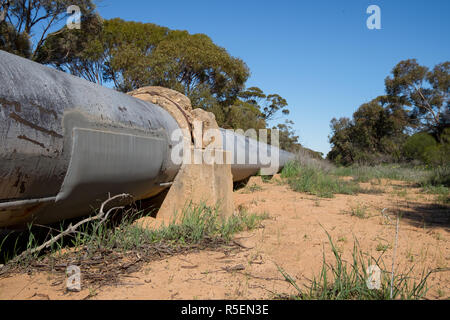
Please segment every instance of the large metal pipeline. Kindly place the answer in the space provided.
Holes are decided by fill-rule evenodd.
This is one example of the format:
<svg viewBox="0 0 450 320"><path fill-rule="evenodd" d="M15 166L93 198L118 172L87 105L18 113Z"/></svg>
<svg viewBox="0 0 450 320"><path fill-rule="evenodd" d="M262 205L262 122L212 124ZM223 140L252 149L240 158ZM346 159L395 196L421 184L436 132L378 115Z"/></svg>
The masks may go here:
<svg viewBox="0 0 450 320"><path fill-rule="evenodd" d="M258 141L250 137L239 134L231 130L220 129L222 134L223 148L232 153L231 165L231 169L234 181L240 181L257 174L261 169L266 168L268 172L278 171L288 162L295 159L295 155L291 153L278 148L272 145L269 145L261 141ZM269 161L269 157L272 160L276 159L275 163Z"/></svg>
<svg viewBox="0 0 450 320"><path fill-rule="evenodd" d="M149 103L8 53L0 50L0 227L17 226L32 221L44 224L88 214L111 194L128 193L133 195L134 200L148 198L160 193L174 179L181 165L173 162L170 155L174 142L170 139L174 130L180 129L176 121L167 111L157 105ZM238 150L250 154L267 145L249 138L223 130L224 148L232 152L234 161ZM231 166L234 180L241 180L256 173L262 166L259 160L255 164L233 162ZM279 163L281 167L294 156L289 153L269 146L269 152L279 152Z"/></svg>

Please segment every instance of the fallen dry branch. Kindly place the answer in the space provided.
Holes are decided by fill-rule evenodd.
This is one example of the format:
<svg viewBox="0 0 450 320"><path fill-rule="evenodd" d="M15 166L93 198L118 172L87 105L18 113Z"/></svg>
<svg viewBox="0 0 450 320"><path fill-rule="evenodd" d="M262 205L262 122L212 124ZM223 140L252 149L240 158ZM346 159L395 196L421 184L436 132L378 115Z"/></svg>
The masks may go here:
<svg viewBox="0 0 450 320"><path fill-rule="evenodd" d="M221 239L210 239L208 238L199 243L184 245L174 245L169 242L146 243L135 249L124 252L106 248L94 248L91 254L95 256L88 257L81 251L73 252L69 255L58 257L46 256L42 261L32 261L24 267L17 264L11 266L7 269L0 272L1 277L10 275L14 272L28 272L36 271L41 272L46 271L51 272L55 272L56 278L54 282L54 286L63 285L65 277L65 270L68 265L76 265L80 267L83 273L83 282L85 286L93 286L116 285L120 283L120 279L131 273L139 271L144 264L153 261L158 261L173 256L207 249L216 251L223 252L225 256L229 256L231 252L244 250L235 244ZM86 250L89 248L85 247L82 249Z"/></svg>
<svg viewBox="0 0 450 320"><path fill-rule="evenodd" d="M65 236L76 233L78 228L82 225L89 222L96 220L100 220L99 224L97 227L106 221L112 211L122 209L125 207L114 207L110 209L105 213L104 210L105 206L112 201L121 198L132 197L128 194L120 194L109 198L103 202L101 206L98 214L85 219L81 221L74 225L70 224L68 228L41 245L35 248L27 250L23 252L12 260L11 263L17 262L27 256L32 255L41 251L44 249L48 248L53 244Z"/></svg>

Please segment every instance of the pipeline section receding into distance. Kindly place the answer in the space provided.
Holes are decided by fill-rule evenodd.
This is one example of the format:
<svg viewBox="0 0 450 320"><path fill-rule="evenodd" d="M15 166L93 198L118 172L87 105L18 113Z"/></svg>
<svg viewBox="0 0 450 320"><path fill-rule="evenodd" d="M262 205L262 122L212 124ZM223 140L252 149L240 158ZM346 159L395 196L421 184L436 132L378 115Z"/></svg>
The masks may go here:
<svg viewBox="0 0 450 320"><path fill-rule="evenodd" d="M88 214L111 194L127 193L133 195L134 200L150 198L161 192L173 181L181 166L171 160L171 151L176 141L171 140L172 133L180 128L174 118L160 106L130 96L0 50L0 227L16 227L31 221L47 224ZM233 160L231 167L234 181L239 181L257 173L264 166L259 158L252 165L247 156L256 153L262 148L279 154L279 167L294 158L293 154L226 130L221 129L224 140L224 149L231 151ZM246 163L238 164L237 156L240 152L247 155Z"/></svg>

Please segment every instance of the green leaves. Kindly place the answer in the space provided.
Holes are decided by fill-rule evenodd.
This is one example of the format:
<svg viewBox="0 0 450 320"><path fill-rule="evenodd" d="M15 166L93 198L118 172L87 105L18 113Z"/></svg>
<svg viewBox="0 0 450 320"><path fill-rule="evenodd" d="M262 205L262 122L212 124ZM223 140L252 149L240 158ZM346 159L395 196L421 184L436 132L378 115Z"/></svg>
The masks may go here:
<svg viewBox="0 0 450 320"><path fill-rule="evenodd" d="M225 49L214 44L210 38L203 34L190 34L186 31L171 30L154 24L125 21L117 18L99 23L100 19L90 21L85 20L80 31L73 32L64 28L48 39L40 55L40 62L44 63L53 64L76 75L82 76L93 82L112 81L118 90L125 92L149 85L159 85L179 91L190 97L198 92L207 90L215 100L223 105L231 103L242 89L249 75L249 69L242 60L232 57Z"/></svg>
<svg viewBox="0 0 450 320"><path fill-rule="evenodd" d="M409 108L410 124L417 127L438 132L442 124L442 119L443 114L449 107L450 67L450 62L446 62L436 65L432 71L429 71L427 67L419 65L415 59L401 61L392 69L391 76L385 79L386 92L391 101L403 107Z"/></svg>
<svg viewBox="0 0 450 320"><path fill-rule="evenodd" d="M171 31L166 39L161 42L154 51L151 56L150 66L151 70L150 77L150 82L155 85L160 85L178 90L182 89L183 93L189 96L200 86L207 87L210 93L217 101L223 105L227 105L235 99L238 93L242 90L249 75L249 69L242 60L230 56L226 50L214 44L210 38L203 34L197 34L191 35L185 31Z"/></svg>
<svg viewBox="0 0 450 320"><path fill-rule="evenodd" d="M446 144L442 137L445 128L449 126L449 110L450 62L446 62L436 65L431 72L425 67L418 64L415 58L399 62L393 69L390 76L385 79L385 85L386 95L378 97L368 103L362 104L354 114L352 119L333 119L331 123L332 133L330 140L333 148L328 155L329 159L341 164L364 163L372 164L376 163L415 159L428 163L438 163L442 164L449 161L444 159L448 155ZM403 146L410 133L421 132L432 140L437 139L441 146L431 146L432 142L427 142L430 147L426 155L418 144L421 136L409 139L404 149ZM413 150L418 148L422 151Z"/></svg>
<svg viewBox="0 0 450 320"><path fill-rule="evenodd" d="M65 26L47 37L33 55L36 61L53 66L58 69L100 84L111 81L116 89L123 92L128 92L144 86L162 86L181 92L191 99L193 108L202 108L215 114L218 123L221 127L237 129L266 129L268 120L275 120L276 114L289 115L287 100L277 94L266 95L260 88L252 87L245 89L245 84L250 74L250 70L242 60L229 54L226 49L216 45L206 34L192 34L182 30L173 30L150 23L142 23L117 19L105 20L89 11L90 5L89 0L77 0L83 5L82 14L81 29L69 29ZM278 125L281 132L281 146L293 150L299 146L298 138L295 134L290 123ZM48 7L46 14L61 12L61 7L66 1L55 1L55 8Z"/></svg>
<svg viewBox="0 0 450 320"><path fill-rule="evenodd" d="M103 31L103 22L100 16L94 15L82 16L80 29L69 29L65 27L54 33L48 37L43 46L38 49L35 55L35 60L38 62L51 65L62 71L67 71L74 75L82 77L93 82L102 83L103 79L104 65L106 58L102 41L98 36Z"/></svg>
<svg viewBox="0 0 450 320"><path fill-rule="evenodd" d="M0 49L23 57L27 58L31 56L31 43L28 35L24 32L20 33L16 31L13 25L7 22L0 22Z"/></svg>
<svg viewBox="0 0 450 320"><path fill-rule="evenodd" d="M0 28L4 28L5 23L8 28L13 28L15 32L9 32L9 36L3 38L3 45L0 40L1 48L13 53L17 53L33 60L36 60L39 51L50 34L51 28L63 22L68 17L67 8L72 5L78 6L83 17L90 17L94 14L95 6L91 0L9 0L1 3L1 10L5 12L4 16L5 20L1 24ZM35 39L33 44L31 37ZM19 41L20 45L16 45ZM28 41L28 44L23 43Z"/></svg>

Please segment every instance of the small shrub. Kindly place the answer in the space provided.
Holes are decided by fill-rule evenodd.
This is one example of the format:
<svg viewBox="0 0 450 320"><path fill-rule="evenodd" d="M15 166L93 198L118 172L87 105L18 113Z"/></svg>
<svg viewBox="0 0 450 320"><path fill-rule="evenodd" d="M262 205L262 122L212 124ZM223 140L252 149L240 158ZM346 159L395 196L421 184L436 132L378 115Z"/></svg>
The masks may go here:
<svg viewBox="0 0 450 320"><path fill-rule="evenodd" d="M427 149L435 147L437 144L436 139L431 135L425 132L421 132L413 135L408 138L405 143L403 148L403 152L406 158L411 160L416 159L426 163L426 159L425 154Z"/></svg>
<svg viewBox="0 0 450 320"><path fill-rule="evenodd" d="M364 219L369 218L369 215L367 211L367 206L362 205L358 203L356 207L352 208L351 209L350 214L353 216L355 216L361 219Z"/></svg>
<svg viewBox="0 0 450 320"><path fill-rule="evenodd" d="M390 246L389 244L385 244L379 243L376 248L376 251L379 251L384 252L388 250L389 248L390 250Z"/></svg>
<svg viewBox="0 0 450 320"><path fill-rule="evenodd" d="M439 166L435 168L434 168L431 173L427 178L422 180L421 184L426 187L427 186L443 186L450 187L450 166Z"/></svg>

